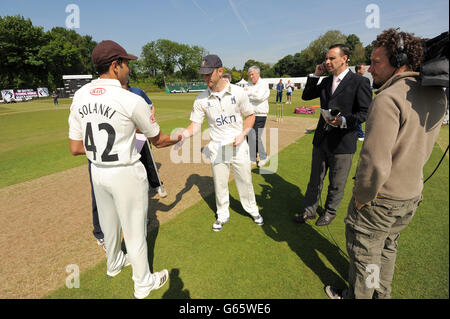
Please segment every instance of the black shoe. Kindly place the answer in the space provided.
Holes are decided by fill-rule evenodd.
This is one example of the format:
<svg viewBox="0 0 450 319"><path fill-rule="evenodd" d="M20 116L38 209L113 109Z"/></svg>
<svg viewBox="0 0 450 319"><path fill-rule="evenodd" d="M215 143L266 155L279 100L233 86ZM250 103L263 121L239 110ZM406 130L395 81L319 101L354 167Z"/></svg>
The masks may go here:
<svg viewBox="0 0 450 319"><path fill-rule="evenodd" d="M308 213L303 213L303 215L300 215L294 216L293 221L296 223L300 223L298 224L304 223L308 220L306 219L314 219L316 218L316 214L312 215L306 214Z"/></svg>
<svg viewBox="0 0 450 319"><path fill-rule="evenodd" d="M343 291L342 289L338 289L332 286L328 285L324 287L325 292L330 299L343 299Z"/></svg>
<svg viewBox="0 0 450 319"><path fill-rule="evenodd" d="M337 216L335 215L330 214L327 212L318 219L315 224L317 226L325 226L330 224L332 220Z"/></svg>

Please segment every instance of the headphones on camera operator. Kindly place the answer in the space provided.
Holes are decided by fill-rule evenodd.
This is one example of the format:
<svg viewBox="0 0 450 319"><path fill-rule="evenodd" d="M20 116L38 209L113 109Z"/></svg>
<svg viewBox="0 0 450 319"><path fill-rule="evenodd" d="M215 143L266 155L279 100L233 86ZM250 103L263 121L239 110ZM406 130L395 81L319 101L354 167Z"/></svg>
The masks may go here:
<svg viewBox="0 0 450 319"><path fill-rule="evenodd" d="M400 38L397 44L396 52L392 55L389 59L390 64L397 69L401 67L402 66L407 64L408 60L407 54L404 51L404 42L403 38L399 32L399 35Z"/></svg>

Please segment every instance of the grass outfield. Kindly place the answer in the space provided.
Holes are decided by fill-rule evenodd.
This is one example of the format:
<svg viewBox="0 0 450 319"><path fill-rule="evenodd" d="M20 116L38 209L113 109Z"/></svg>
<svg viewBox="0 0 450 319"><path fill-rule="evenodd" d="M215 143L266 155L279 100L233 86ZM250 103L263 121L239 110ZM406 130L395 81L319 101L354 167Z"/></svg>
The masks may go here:
<svg viewBox="0 0 450 319"><path fill-rule="evenodd" d="M160 290L151 293L150 298L324 298L323 283L343 286L347 275L348 260L338 250L326 228L318 228L311 223L304 225L294 225L290 219L301 207L310 169L312 135L307 135L280 152L278 174L260 175L253 171L253 180L257 202L265 219L264 227L257 227L241 208L234 181L230 184L231 204L231 219L220 233L211 232L215 207L214 194L207 197L149 234L149 259L154 270L169 269L171 281ZM70 99L60 99L60 106L54 107L51 99L0 106L0 188L86 164L85 156L75 157L69 153L67 133ZM393 298L449 298L449 208L448 189L449 166L448 157L424 188L424 200L410 226L402 233L393 286ZM131 298L133 289L130 267L113 279L105 278L106 264L103 262L81 274L81 288L69 289L63 286L46 298ZM163 93L149 94L157 110L157 119L165 133L187 125L195 94L167 95ZM344 220L353 182L349 181L338 216L329 228L339 247L345 251ZM443 153L437 143L423 175L429 176ZM292 116L294 107L317 105L318 100L284 105L285 116ZM448 144L448 127L443 127L438 141L441 146ZM275 94L270 97L270 113L275 114ZM301 91L295 90L293 101L300 101ZM352 177L357 164L358 152L353 163ZM294 115L302 117L312 117L308 115ZM325 180L324 190L329 186ZM321 196L324 202L326 192Z"/></svg>
<svg viewBox="0 0 450 319"><path fill-rule="evenodd" d="M323 289L324 284L344 285L347 277L348 259L339 252L326 228L317 227L311 223L297 226L290 220L301 207L309 176L312 135L307 135L280 152L278 174L260 175L254 169L253 178L257 202L265 219L265 226L257 227L240 206L234 182L230 183L231 207L231 218L222 231L217 234L211 230L214 219L214 195L209 196L152 232L148 235L149 259L152 267L155 271L166 267L170 273L170 282L159 290L151 293L150 298L242 298L326 298ZM448 161L444 161L443 165L427 183L424 190L424 200L410 226L402 233L393 286L393 298L448 298L449 270ZM79 289L69 289L63 286L46 298L132 298L133 286L130 267L125 268L120 275L112 279L106 278L106 263L102 262L95 267L81 274ZM329 229L340 248L345 250L344 219L351 194L352 182L347 185L344 198L336 220L330 225ZM432 157L426 167L425 174L429 174L444 152L436 145ZM354 161L351 177L355 171L357 161Z"/></svg>
<svg viewBox="0 0 450 319"><path fill-rule="evenodd" d="M75 157L70 154L68 139L68 118L71 99L59 99L59 105L54 107L52 99L40 99L24 103L6 104L0 105L0 177L0 188L86 164L86 160L84 156ZM180 94L153 93L149 95L156 108L156 118L164 133L170 133L173 129L186 126L190 123L189 118L194 99L199 94ZM312 117L309 115L293 115L294 105L284 105L284 115ZM270 113L276 115L275 94L270 96ZM300 91L294 91L294 100L299 100L301 95ZM318 101L302 102L302 105L312 105ZM203 122L203 130L207 127L206 121Z"/></svg>

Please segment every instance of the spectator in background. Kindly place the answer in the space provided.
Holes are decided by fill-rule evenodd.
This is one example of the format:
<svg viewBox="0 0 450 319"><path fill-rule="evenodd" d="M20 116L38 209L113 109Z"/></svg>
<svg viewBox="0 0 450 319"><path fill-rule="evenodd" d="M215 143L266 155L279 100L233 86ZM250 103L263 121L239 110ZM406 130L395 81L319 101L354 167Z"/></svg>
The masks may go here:
<svg viewBox="0 0 450 319"><path fill-rule="evenodd" d="M287 99L286 104L292 104L292 94L294 87L290 80L288 80L288 82L286 86L287 93L286 94Z"/></svg>
<svg viewBox="0 0 450 319"><path fill-rule="evenodd" d="M276 103L282 103L282 96L284 88L284 86L282 82L282 79L280 79L280 80L276 87L277 92L276 99Z"/></svg>
<svg viewBox="0 0 450 319"><path fill-rule="evenodd" d="M54 104L54 105L58 105L58 96L56 92L57 91L53 91L52 96Z"/></svg>
<svg viewBox="0 0 450 319"><path fill-rule="evenodd" d="M360 74L362 76L365 74L366 70L366 66L363 64L359 64L355 66L355 70L356 74ZM358 126L358 139L359 141L363 141L364 139L364 135L365 135L363 130L362 129L362 125L361 122Z"/></svg>
<svg viewBox="0 0 450 319"><path fill-rule="evenodd" d="M249 133L247 137L250 149L250 159L252 164L256 164L256 158L258 154L259 156L258 166L261 167L267 163L268 157L266 153L261 139L261 135L264 129L269 109L268 99L270 95L270 90L268 84L260 76L260 69L256 66L252 66L248 69L249 79L248 87L244 89L247 93L250 102L254 108L255 114L255 121L252 129Z"/></svg>

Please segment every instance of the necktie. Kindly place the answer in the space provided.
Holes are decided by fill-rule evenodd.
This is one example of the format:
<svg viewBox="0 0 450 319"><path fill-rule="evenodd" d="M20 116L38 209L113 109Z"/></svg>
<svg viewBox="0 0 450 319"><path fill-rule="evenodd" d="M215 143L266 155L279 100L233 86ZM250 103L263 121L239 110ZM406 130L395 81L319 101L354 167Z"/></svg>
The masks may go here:
<svg viewBox="0 0 450 319"><path fill-rule="evenodd" d="M341 80L337 77L334 77L332 85L332 93L333 95L335 91L340 81Z"/></svg>

